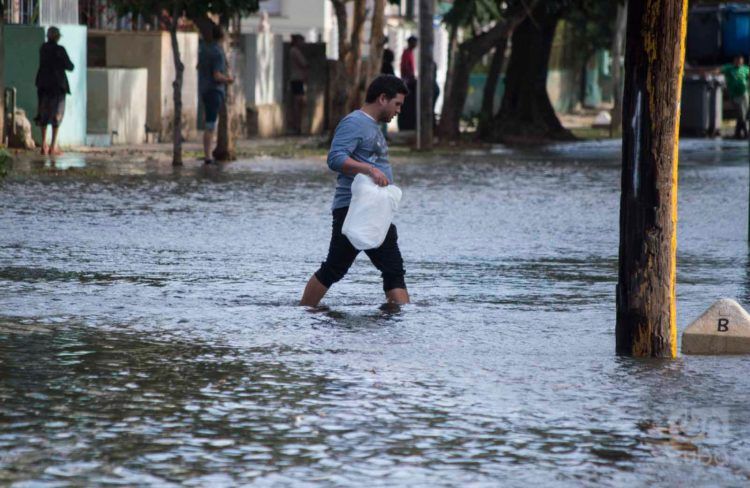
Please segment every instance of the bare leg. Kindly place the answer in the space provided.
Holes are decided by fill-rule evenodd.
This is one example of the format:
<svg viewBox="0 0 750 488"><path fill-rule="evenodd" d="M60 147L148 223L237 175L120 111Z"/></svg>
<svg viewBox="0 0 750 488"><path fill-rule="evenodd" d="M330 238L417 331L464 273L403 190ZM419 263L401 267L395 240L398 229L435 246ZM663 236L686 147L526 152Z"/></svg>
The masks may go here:
<svg viewBox="0 0 750 488"><path fill-rule="evenodd" d="M317 278L314 274L308 282L303 293L302 299L300 301L299 305L303 306L314 307L318 305L328 290Z"/></svg>
<svg viewBox="0 0 750 488"><path fill-rule="evenodd" d="M59 128L59 126L53 126L52 131L52 137L50 146L49 153L53 155L62 155L62 153L57 146L57 139Z"/></svg>
<svg viewBox="0 0 750 488"><path fill-rule="evenodd" d="M47 125L43 125L41 128L41 154L44 155L48 154L49 150L49 148L47 145L46 141Z"/></svg>
<svg viewBox="0 0 750 488"><path fill-rule="evenodd" d="M399 304L406 304L410 303L410 299L407 290L403 288L395 288L386 292L386 296L388 303Z"/></svg>
<svg viewBox="0 0 750 488"><path fill-rule="evenodd" d="M211 152L211 148L213 140L213 130L208 130L208 129L204 131L203 137L204 157L204 161L208 161L212 159Z"/></svg>

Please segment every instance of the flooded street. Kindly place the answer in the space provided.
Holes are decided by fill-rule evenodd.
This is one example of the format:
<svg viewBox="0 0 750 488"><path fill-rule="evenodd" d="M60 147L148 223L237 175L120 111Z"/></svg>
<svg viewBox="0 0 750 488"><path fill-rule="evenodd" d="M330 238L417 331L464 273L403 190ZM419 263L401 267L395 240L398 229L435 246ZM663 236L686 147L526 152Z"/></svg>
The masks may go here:
<svg viewBox="0 0 750 488"><path fill-rule="evenodd" d="M305 160L255 159L206 170L194 162L179 170L145 161L113 165L65 155L54 169L42 162L21 162L0 185L0 483L39 486L118 484L300 486L312 484L372 486L625 485L746 485L750 477L750 358L682 356L674 361L639 360L615 356L615 287L617 280L620 172L618 141L416 158L393 157L394 174L404 196L396 221L413 305L384 311L380 277L364 254L324 300L327 310L312 312L296 306L306 281L324 259L328 246L334 177L321 157ZM685 140L681 143L678 240L678 324L680 332L718 297L728 297L750 306L750 271L747 240L748 196L747 143Z"/></svg>

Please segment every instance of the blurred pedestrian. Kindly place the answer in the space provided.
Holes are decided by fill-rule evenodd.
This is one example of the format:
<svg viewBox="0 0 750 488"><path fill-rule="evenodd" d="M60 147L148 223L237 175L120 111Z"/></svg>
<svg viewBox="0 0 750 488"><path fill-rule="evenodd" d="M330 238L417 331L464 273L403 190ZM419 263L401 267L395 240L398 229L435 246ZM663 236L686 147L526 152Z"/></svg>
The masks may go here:
<svg viewBox="0 0 750 488"><path fill-rule="evenodd" d="M382 58L380 73L383 74L395 75L395 72L393 64L395 60L395 55L393 51L387 47L384 47ZM388 44L388 39L387 36L384 40L384 44Z"/></svg>
<svg viewBox="0 0 750 488"><path fill-rule="evenodd" d="M415 52L418 45L418 39L414 36L410 36L407 40L407 47L402 54L400 65L401 77L407 87L409 92L405 99L403 106L397 120L399 130L416 130L417 108L417 86L416 71Z"/></svg>
<svg viewBox="0 0 750 488"><path fill-rule="evenodd" d="M295 134L301 134L303 117L306 106L306 96L305 85L308 78L309 64L303 52L303 48L305 41L304 37L299 34L293 34L291 45L289 52L290 60L290 86L292 97L292 112L290 118L290 129Z"/></svg>
<svg viewBox="0 0 750 488"><path fill-rule="evenodd" d="M75 69L64 47L58 44L61 37L60 29L52 25L47 31L47 41L41 46L39 54L39 65L35 82L37 89L38 101L37 114L35 118L36 123L41 129L41 154L58 155L62 154L57 144L58 132L64 116L66 95L71 93L68 80L65 72ZM46 142L47 126L52 125L52 136L50 146Z"/></svg>
<svg viewBox="0 0 750 488"><path fill-rule="evenodd" d="M204 155L204 164L210 164L214 163L212 152L213 139L217 123L220 108L225 101L226 93L226 85L234 82L234 78L227 73L226 57L221 45L224 35L223 29L218 25L214 25L211 31L211 39L205 39L199 51L198 70L198 81L200 97L204 107L205 124L203 137Z"/></svg>
<svg viewBox="0 0 750 488"><path fill-rule="evenodd" d="M721 73L725 76L727 87L727 91L737 113L734 137L740 139L748 138L747 119L749 102L748 89L748 79L750 76L750 68L746 65L742 54L734 57L733 64L724 65L721 69Z"/></svg>
<svg viewBox="0 0 750 488"><path fill-rule="evenodd" d="M410 36L407 40L407 47L402 54L400 66L401 77L407 84L416 79L416 74L415 51L418 45L418 38L414 36Z"/></svg>
<svg viewBox="0 0 750 488"><path fill-rule="evenodd" d="M395 61L395 55L393 51L387 47L384 47L382 58L380 73L390 75L395 75L395 72L393 64ZM388 129L388 124L385 122L381 122L380 127L381 127L381 131L386 139L386 141L390 141L387 135ZM388 37L385 37L383 44L387 45L388 41Z"/></svg>

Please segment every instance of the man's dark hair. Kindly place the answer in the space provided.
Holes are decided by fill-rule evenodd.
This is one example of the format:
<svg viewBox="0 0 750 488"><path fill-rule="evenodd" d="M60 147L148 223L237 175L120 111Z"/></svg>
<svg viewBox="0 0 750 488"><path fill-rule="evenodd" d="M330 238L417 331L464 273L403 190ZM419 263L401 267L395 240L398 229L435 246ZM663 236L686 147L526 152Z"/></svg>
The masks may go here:
<svg viewBox="0 0 750 488"><path fill-rule="evenodd" d="M376 101L381 94L384 94L388 100L393 99L398 94L408 95L409 91L405 83L399 78L393 75L386 74L379 76L372 81L367 90L365 102L370 103Z"/></svg>

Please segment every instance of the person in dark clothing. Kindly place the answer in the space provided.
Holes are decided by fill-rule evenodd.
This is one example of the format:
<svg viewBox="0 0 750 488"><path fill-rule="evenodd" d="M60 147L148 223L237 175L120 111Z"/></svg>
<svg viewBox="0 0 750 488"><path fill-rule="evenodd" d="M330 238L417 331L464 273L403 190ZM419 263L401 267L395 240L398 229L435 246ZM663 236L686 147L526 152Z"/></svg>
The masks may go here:
<svg viewBox="0 0 750 488"><path fill-rule="evenodd" d="M395 75L395 72L393 64L395 60L395 53L390 49L385 46L382 55L382 59L380 73L388 75ZM388 124L383 122L384 123L380 123L381 131L386 139L386 141L390 141L387 134L388 130ZM388 36L384 40L384 45L387 45L388 41Z"/></svg>
<svg viewBox="0 0 750 488"><path fill-rule="evenodd" d="M289 50L290 85L292 97L292 101L291 110L289 116L289 128L291 133L297 135L302 135L302 131L303 121L306 116L307 100L305 86L309 77L310 65L303 51L305 42L305 38L300 34L293 34L291 37L291 46Z"/></svg>
<svg viewBox="0 0 750 488"><path fill-rule="evenodd" d="M393 51L387 47L384 47L382 57L380 73L383 74L395 75L395 72L393 64L395 60L395 55ZM387 44L389 40L386 36L384 40L384 45L388 45Z"/></svg>
<svg viewBox="0 0 750 488"><path fill-rule="evenodd" d="M418 46L418 39L414 36L410 36L407 40L407 47L402 54L400 66L401 77L406 84L409 91L397 120L399 130L403 131L408 130L416 130L417 121L417 85L416 70L415 53Z"/></svg>
<svg viewBox="0 0 750 488"><path fill-rule="evenodd" d="M66 95L71 93L67 77L65 72L74 70L74 65L70 60L64 47L57 45L61 36L58 27L50 26L47 32L47 42L40 47L39 66L36 77L36 83L38 98L38 108L35 120L41 129L41 154L47 154L58 155L62 154L57 145L58 130L64 115ZM52 135L51 144L47 146L46 141L47 125L52 125Z"/></svg>

